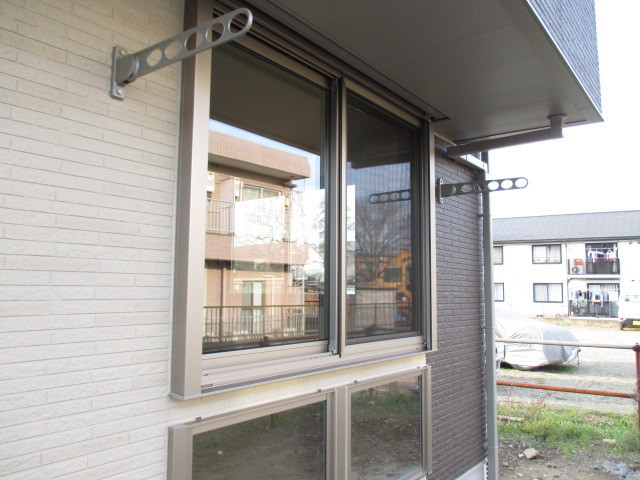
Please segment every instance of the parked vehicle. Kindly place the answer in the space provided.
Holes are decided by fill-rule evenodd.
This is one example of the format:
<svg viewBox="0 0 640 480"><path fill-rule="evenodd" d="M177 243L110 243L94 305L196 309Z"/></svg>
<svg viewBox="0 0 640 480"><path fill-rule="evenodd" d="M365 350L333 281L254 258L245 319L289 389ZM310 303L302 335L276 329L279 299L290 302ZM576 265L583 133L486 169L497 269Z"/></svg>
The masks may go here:
<svg viewBox="0 0 640 480"><path fill-rule="evenodd" d="M549 365L568 363L578 358L580 349L574 346L552 345L545 345L526 343L514 343L496 342L502 363L509 364L518 370L530 370ZM578 342L577 338L568 329L537 320L531 319L501 317L496 319L496 337L506 339L529 340Z"/></svg>
<svg viewBox="0 0 640 480"><path fill-rule="evenodd" d="M635 327L640 328L640 294L625 294L620 297L618 314L619 318L619 328L623 330L628 327Z"/></svg>

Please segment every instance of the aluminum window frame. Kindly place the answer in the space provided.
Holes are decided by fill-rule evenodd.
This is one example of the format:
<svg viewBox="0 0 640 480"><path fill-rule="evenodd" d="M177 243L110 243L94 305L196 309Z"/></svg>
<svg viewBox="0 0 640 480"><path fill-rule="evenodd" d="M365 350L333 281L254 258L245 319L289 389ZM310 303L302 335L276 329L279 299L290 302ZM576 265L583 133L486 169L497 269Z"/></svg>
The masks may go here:
<svg viewBox="0 0 640 480"><path fill-rule="evenodd" d="M504 263L504 246L493 246L493 265L503 265ZM500 252L499 257L499 261L497 260L498 256L496 253L498 251Z"/></svg>
<svg viewBox="0 0 640 480"><path fill-rule="evenodd" d="M537 244L532 246L532 264L560 264L563 262L562 257L563 257L562 252L562 244ZM536 261L536 259L541 257L536 257L534 254L534 249L537 247L546 247L546 252L545 260L541 261ZM558 247L559 253L559 261L549 261L549 258L554 258L549 255L549 247Z"/></svg>
<svg viewBox="0 0 640 480"><path fill-rule="evenodd" d="M556 282L537 282L532 285L533 299L534 303L564 303L564 284ZM549 285L560 285L561 300L549 300ZM536 300L536 286L540 286L543 285L547 286L546 293L546 300Z"/></svg>
<svg viewBox="0 0 640 480"><path fill-rule="evenodd" d="M389 383L413 378L420 377L421 401L421 468L402 476L402 480L417 480L432 472L432 437L431 386L431 367L420 367L421 373L413 371L401 375L393 374L362 381L355 381L345 389L346 413L344 428L347 432L345 436L347 440L346 450L345 479L349 476L351 460L351 395L364 390Z"/></svg>
<svg viewBox="0 0 640 480"><path fill-rule="evenodd" d="M336 403L334 399L336 394L334 390L329 390L325 392L302 396L284 401L275 402L260 406L241 410L203 419L198 418L190 422L169 427L168 442L168 480L187 480L192 478L193 444L193 439L195 435L234 425L284 411L306 406L324 401L325 405L325 472L335 471L335 450L329 447L335 446L336 427L332 420L336 415L334 411L336 407Z"/></svg>
<svg viewBox="0 0 640 480"><path fill-rule="evenodd" d="M323 388L312 394L303 395L262 405L225 413L205 418L201 418L168 427L168 480L188 480L192 478L193 446L193 439L195 435L252 420L272 414L325 401L325 479L330 480L344 480L348 478L350 464L351 406L351 394L380 385L412 378L420 378L421 414L421 468L402 476L402 480L416 480L430 473L432 469L432 445L433 439L431 367L426 365L411 369L399 371L376 377L356 379L350 382Z"/></svg>
<svg viewBox="0 0 640 480"><path fill-rule="evenodd" d="M283 38L283 28L256 14L252 31L237 42L242 48L253 52L327 90L329 98L327 204L328 271L324 276L329 339L202 355L202 300L204 296L204 280L200 265L205 257L204 244L199 236L205 234L207 175L200 173L209 171L207 148L211 75L211 51L202 52L183 63L181 141L177 198L171 395L178 399L194 398L222 390L235 389L285 378L416 354L435 349L436 341L435 203L435 158L433 123L390 92L363 80L346 66L330 63L316 47L299 45L300 39ZM345 263L346 259L346 110L347 88L390 114L420 129L415 185L417 234L414 239L416 268L411 269L415 280L419 332L404 336L346 345ZM185 5L185 28L205 22L211 17L212 0L196 0ZM233 2L215 3L222 11L233 8Z"/></svg>
<svg viewBox="0 0 640 480"><path fill-rule="evenodd" d="M346 220L347 164L347 141L348 137L347 116L348 97L352 96L373 108L381 111L386 115L417 130L417 157L411 167L411 184L410 188L412 197L411 217L417 228L412 228L411 238L412 264L415 260L416 268L411 268L411 282L415 289L415 302L412 306L413 314L420 318L428 318L427 307L429 298L424 296L424 292L420 292L420 278L428 271L422 260L425 256L422 247L422 231L420 227L424 220L423 207L426 203L422 196L422 170L425 163L424 134L422 122L414 116L404 111L396 105L367 88L351 78L346 78L344 82L343 97L343 114L342 157L341 172L343 172L343 180L340 185L340 189L343 194L341 214ZM340 343L340 349L346 353L360 351L364 349L358 345L368 344L397 339L399 343L404 343L401 338L416 338L416 334L411 332L401 335L394 334L386 337L382 335L372 340L349 340L346 330L347 319L345 310L342 333L344 341ZM418 321L418 334L425 338L427 326ZM342 242L339 247L342 256L346 261L347 255L346 242ZM346 307L346 289L343 287L341 300ZM345 275L341 279L343 286L347 284ZM347 231L345 222L343 231ZM345 274L347 269L342 269Z"/></svg>
<svg viewBox="0 0 640 480"><path fill-rule="evenodd" d="M494 301L497 302L504 302L505 300L505 286L504 282L494 282ZM499 285L499 289L500 290L496 291L496 287L498 287ZM502 294L501 295L497 295L498 291Z"/></svg>

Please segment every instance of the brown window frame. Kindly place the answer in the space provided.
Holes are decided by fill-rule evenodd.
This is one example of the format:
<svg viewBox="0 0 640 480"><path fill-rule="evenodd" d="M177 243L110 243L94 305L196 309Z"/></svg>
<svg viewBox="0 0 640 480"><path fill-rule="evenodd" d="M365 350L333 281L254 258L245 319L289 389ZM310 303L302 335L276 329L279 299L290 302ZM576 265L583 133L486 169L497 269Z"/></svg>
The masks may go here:
<svg viewBox="0 0 640 480"><path fill-rule="evenodd" d="M183 64L183 99L182 142L179 166L173 331L172 396L179 399L191 398L245 385L257 384L298 375L415 354L436 348L435 258L435 222L434 171L435 157L433 128L425 113L346 66L337 63L312 46L301 47L302 40L298 38L283 39L278 33L282 30L270 20L255 16L252 31L237 42L244 49L266 58L288 70L328 89L330 93L330 164L329 183L334 186L328 197L329 223L329 265L336 265L325 278L330 303L327 308L330 325L329 340L264 348L259 351L222 352L203 356L201 352L202 332L199 311L204 293L202 273L197 266L205 260L201 237L205 231L206 173L209 169L206 151L208 132L211 52L203 52ZM347 90L353 92L387 112L420 129L419 168L415 182L415 204L421 206L415 218L419 240L413 239L416 250L415 276L422 279L416 297L420 332L406 337L382 339L370 343L347 344L345 328L345 263L345 247L342 233L345 229L345 144L347 132L344 120ZM208 2L195 2L201 5L188 5L185 17L187 27L207 21L212 11L201 6ZM226 6L216 3L217 15L232 7L231 2L225 2Z"/></svg>

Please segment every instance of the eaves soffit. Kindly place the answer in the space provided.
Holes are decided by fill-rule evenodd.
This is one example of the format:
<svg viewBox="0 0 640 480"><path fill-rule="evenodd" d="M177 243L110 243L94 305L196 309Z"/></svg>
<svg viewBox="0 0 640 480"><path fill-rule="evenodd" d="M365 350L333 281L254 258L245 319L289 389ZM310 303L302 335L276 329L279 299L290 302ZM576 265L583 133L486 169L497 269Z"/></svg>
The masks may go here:
<svg viewBox="0 0 640 480"><path fill-rule="evenodd" d="M457 142L529 131L548 127L548 116L556 114L566 114L566 126L602 121L601 115L542 24L524 0L404 0L400 2L376 0L251 0L252 4L413 103L435 119L438 133Z"/></svg>

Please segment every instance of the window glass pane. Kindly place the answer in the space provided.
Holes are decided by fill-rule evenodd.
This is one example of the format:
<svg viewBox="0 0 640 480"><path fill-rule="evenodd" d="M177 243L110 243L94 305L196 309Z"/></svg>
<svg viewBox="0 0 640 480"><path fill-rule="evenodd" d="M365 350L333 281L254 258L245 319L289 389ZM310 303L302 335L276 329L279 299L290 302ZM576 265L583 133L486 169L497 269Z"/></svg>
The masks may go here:
<svg viewBox="0 0 640 480"><path fill-rule="evenodd" d="M256 479L277 480L281 479L320 480L325 478L324 468L325 460L325 433L324 429L325 405L324 402L269 415L193 436L193 480L236 480Z"/></svg>
<svg viewBox="0 0 640 480"><path fill-rule="evenodd" d="M537 245L532 247L533 263L561 263L561 249L560 245Z"/></svg>
<svg viewBox="0 0 640 480"><path fill-rule="evenodd" d="M534 284L534 301L540 302L544 302L547 301L548 293L547 284Z"/></svg>
<svg viewBox="0 0 640 480"><path fill-rule="evenodd" d="M247 186L249 185L244 185L242 189L241 201L248 201L257 200L261 198L261 189L257 187Z"/></svg>
<svg viewBox="0 0 640 480"><path fill-rule="evenodd" d="M498 301L499 302L504 301L504 283L494 283L494 301Z"/></svg>
<svg viewBox="0 0 640 480"><path fill-rule="evenodd" d="M548 301L551 302L562 302L563 298L562 291L562 284L557 284L553 283L555 284L549 284L548 287Z"/></svg>
<svg viewBox="0 0 640 480"><path fill-rule="evenodd" d="M544 263L546 262L547 250L546 246L533 246L533 262L536 263Z"/></svg>
<svg viewBox="0 0 640 480"><path fill-rule="evenodd" d="M374 340L377 336L417 331L412 302L414 293L410 276L412 259L412 214L412 169L416 162L418 130L410 126L353 96L349 96L347 106L347 290L347 338L356 341Z"/></svg>
<svg viewBox="0 0 640 480"><path fill-rule="evenodd" d="M350 479L386 479L397 478L421 467L421 406L422 402L421 398L420 377L387 384L352 394L351 399L351 458Z"/></svg>
<svg viewBox="0 0 640 480"><path fill-rule="evenodd" d="M496 264L503 264L503 249L502 245L497 247L493 247L493 263Z"/></svg>
<svg viewBox="0 0 640 480"><path fill-rule="evenodd" d="M560 263L561 261L561 252L560 245L550 245L548 248L548 262L551 263Z"/></svg>
<svg viewBox="0 0 640 480"><path fill-rule="evenodd" d="M204 328L203 349L204 353L327 339L327 328L324 316L325 240L325 147L328 97L325 90L234 46L226 45L212 51L212 77L208 169L215 184L208 194L205 271Z"/></svg>

